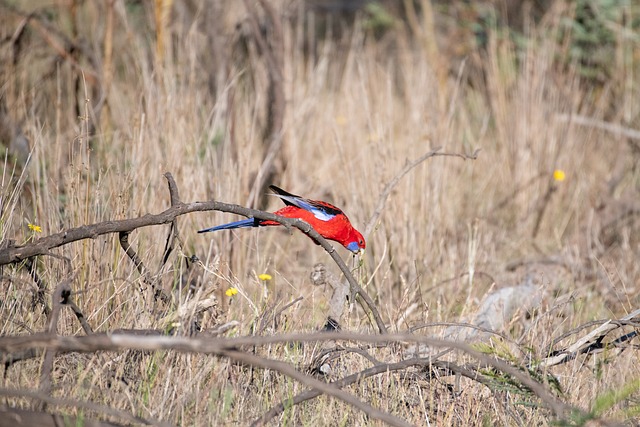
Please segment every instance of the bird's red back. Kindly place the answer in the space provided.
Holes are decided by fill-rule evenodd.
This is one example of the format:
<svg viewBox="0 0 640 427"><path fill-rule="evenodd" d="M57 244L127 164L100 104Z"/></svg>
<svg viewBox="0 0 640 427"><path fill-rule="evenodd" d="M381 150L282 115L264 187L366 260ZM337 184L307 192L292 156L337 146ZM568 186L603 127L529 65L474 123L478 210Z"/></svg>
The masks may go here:
<svg viewBox="0 0 640 427"><path fill-rule="evenodd" d="M366 244L362 236L352 225L346 215L337 208L325 202L319 202L340 212L338 215L327 221L320 220L310 211L293 206L286 206L273 213L284 217L300 219L308 223L322 236L327 239L335 241L346 247L350 242L356 241L361 249L365 249ZM279 223L272 221L265 221L260 225L280 225Z"/></svg>

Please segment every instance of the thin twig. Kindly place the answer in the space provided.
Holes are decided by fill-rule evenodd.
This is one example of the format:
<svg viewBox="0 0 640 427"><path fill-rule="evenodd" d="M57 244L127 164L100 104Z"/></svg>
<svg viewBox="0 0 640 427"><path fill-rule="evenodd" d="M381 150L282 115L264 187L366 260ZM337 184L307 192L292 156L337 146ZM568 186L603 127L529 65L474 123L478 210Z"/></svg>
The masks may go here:
<svg viewBox="0 0 640 427"><path fill-rule="evenodd" d="M288 303L281 308L276 311L277 302L270 306L266 308L260 317L260 324L254 334L261 335L269 325L277 325L279 322L279 318L282 313L289 308L305 298L301 296Z"/></svg>
<svg viewBox="0 0 640 427"><path fill-rule="evenodd" d="M138 256L136 252L131 246L128 241L131 231L121 231L119 234L119 241L122 248L126 254L131 260L146 284L152 287L152 282L149 276L148 270L142 261Z"/></svg>
<svg viewBox="0 0 640 427"><path fill-rule="evenodd" d="M585 116L573 114L570 115L566 114L559 114L557 117L560 121L579 124L580 125L594 128L621 136L632 139L640 140L640 131L635 129L600 120Z"/></svg>
<svg viewBox="0 0 640 427"><path fill-rule="evenodd" d="M131 260L141 276L143 281L147 286L151 287L154 292L154 297L160 299L165 303L169 303L171 300L170 296L165 293L160 287L156 286L155 282L151 278L148 270L133 248L128 241L131 231L121 231L119 234L119 241L122 248ZM172 221L172 226L175 221L175 217ZM173 193L172 195L172 203L173 201Z"/></svg>
<svg viewBox="0 0 640 427"><path fill-rule="evenodd" d="M134 264L134 265L142 277L143 282L154 291L154 297L159 299L168 304L171 300L171 297L163 291L164 290L157 286L150 276L148 270L133 248L129 243L128 238L131 231L121 231L119 234L119 241L122 248Z"/></svg>
<svg viewBox="0 0 640 427"><path fill-rule="evenodd" d="M330 362L336 359L341 355L337 353L354 353L359 355L371 362L374 366L383 363L383 362L375 358L368 352L368 348L341 346L336 346L336 347L324 349L318 354L310 364L313 368ZM316 368L315 368L316 371L323 372Z"/></svg>
<svg viewBox="0 0 640 427"><path fill-rule="evenodd" d="M289 308L296 304L304 299L304 296L300 296L298 297L292 301L286 304L281 308L274 313L273 318L279 317L281 314Z"/></svg>
<svg viewBox="0 0 640 427"><path fill-rule="evenodd" d="M401 179L417 166L426 160L432 157L439 156L458 157L464 160L470 159L474 161L477 157L479 150L470 155L455 153L440 152L441 147L437 147L426 153L412 162L407 162L403 169L388 182L379 197L374 211L364 229L364 238L366 239L373 230L375 225L383 211L387 200L391 193L399 183Z"/></svg>
<svg viewBox="0 0 640 427"><path fill-rule="evenodd" d="M40 277L37 271L37 264L33 258L28 258L25 262L25 267L36 284L38 289L34 297L34 302L40 304L46 317L49 317L51 313L51 309L46 300L45 296L47 288L46 284Z"/></svg>
<svg viewBox="0 0 640 427"><path fill-rule="evenodd" d="M72 298L72 294L69 290L69 292L63 292L61 304L68 306L71 309L81 325L85 333L85 334L89 335L93 333L93 330L89 324L86 318L80 309L77 305Z"/></svg>

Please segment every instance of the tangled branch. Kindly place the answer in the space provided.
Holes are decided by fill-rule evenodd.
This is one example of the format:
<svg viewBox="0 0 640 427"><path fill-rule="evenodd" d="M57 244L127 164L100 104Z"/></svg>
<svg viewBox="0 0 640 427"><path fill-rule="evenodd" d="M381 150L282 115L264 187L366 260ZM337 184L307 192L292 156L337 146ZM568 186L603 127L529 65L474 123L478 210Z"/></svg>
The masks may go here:
<svg viewBox="0 0 640 427"><path fill-rule="evenodd" d="M438 339L405 333L373 335L345 332L331 332L329 333L298 333L268 336L248 336L236 338L215 337L211 338L159 336L144 336L129 334L95 334L87 336L60 336L44 333L25 336L0 337L0 351L9 353L32 348L46 348L58 351L76 351L81 352L112 351L128 349L143 350L173 350L181 352L210 354L229 357L235 360L236 352L244 347L250 347L281 343L296 343L330 341L340 340L389 345L396 343L416 343L437 348L454 348L514 378L536 395L558 416L563 417L571 408L554 396L545 386L534 379L527 373L501 360L482 353L465 343Z"/></svg>
<svg viewBox="0 0 640 427"><path fill-rule="evenodd" d="M130 257L136 252L131 253L128 246L128 236L132 231L145 227L173 223L177 217L193 212L214 211L220 211L265 220L278 222L288 229L297 228L324 248L341 270L349 282L352 294L361 296L375 320L380 333L386 333L387 329L371 297L361 288L340 256L332 245L307 223L299 219L292 219L276 215L271 213L216 201L183 203L172 197L173 206L158 214L149 214L136 218L113 221L106 221L94 224L68 229L58 233L38 239L22 246L8 245L0 251L0 266L12 263L18 263L35 256L48 255L52 249L81 240L94 239L104 234L118 233L121 237L120 241L127 243L123 247ZM143 276L145 269L137 256L131 259ZM173 179L169 172L164 175L170 183Z"/></svg>

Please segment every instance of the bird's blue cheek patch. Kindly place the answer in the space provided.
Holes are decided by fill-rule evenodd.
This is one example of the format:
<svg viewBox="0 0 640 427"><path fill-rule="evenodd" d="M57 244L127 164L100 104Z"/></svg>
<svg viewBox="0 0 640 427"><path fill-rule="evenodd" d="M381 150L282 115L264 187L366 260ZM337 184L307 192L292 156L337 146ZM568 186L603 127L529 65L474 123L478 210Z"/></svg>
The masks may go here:
<svg viewBox="0 0 640 427"><path fill-rule="evenodd" d="M359 247L357 242L353 241L355 242L351 242L345 247L352 252L357 253L360 251L360 247Z"/></svg>

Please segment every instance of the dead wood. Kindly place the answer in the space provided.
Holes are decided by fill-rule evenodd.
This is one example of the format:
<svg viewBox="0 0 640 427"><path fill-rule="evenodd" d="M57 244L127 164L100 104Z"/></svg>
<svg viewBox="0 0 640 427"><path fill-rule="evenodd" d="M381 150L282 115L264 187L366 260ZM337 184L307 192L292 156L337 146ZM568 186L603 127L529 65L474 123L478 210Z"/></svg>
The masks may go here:
<svg viewBox="0 0 640 427"><path fill-rule="evenodd" d="M437 339L405 333L376 335L362 334L336 331L336 332L307 334L303 333L266 336L251 336L235 338L227 338L215 337L209 338L166 336L143 336L127 334L95 334L88 336L71 337L46 334L36 334L29 336L20 336L0 337L0 351L7 352L21 351L30 348L45 348L61 351L93 352L100 351L117 351L126 349L143 350L173 350L181 352L210 354L227 357L243 363L249 360L239 355L248 354L241 349L279 343L295 343L333 341L339 340L389 345L413 343L446 349L455 349L513 378L541 400L557 417L562 418L579 410L568 405L558 398L543 384L534 379L529 372L490 355L484 354L465 343ZM266 362L257 363L258 356L252 355L251 362L254 366L269 369L276 369ZM326 393L342 400L344 396L340 393ZM289 376L290 369L276 371ZM297 374L291 378L298 379ZM319 388L324 393L326 389Z"/></svg>
<svg viewBox="0 0 640 427"><path fill-rule="evenodd" d="M128 234L137 229L155 225L161 225L171 223L179 216L194 212L219 211L230 213L266 220L275 221L290 229L294 227L301 231L324 248L341 270L349 282L353 295L360 295L374 318L380 333L386 333L387 329L371 297L360 287L343 260L332 245L307 223L301 220L282 217L271 213L247 208L237 205L214 201L183 203L178 200L174 200L176 204L159 214L149 214L136 218L113 221L107 221L73 228L42 238L21 246L8 245L0 251L0 266L12 263L17 263L31 257L48 254L53 249L74 242L87 239L94 239L102 235L114 233L119 233L121 244L146 282L151 279L145 279L147 270L128 243ZM168 296L163 297L160 288L154 289L161 300L168 300ZM171 174L167 173L165 177L170 180Z"/></svg>
<svg viewBox="0 0 640 427"><path fill-rule="evenodd" d="M544 359L538 365L542 367L548 367L567 362L574 359L581 354L592 354L602 351L607 348L624 347L625 343L638 335L638 329L640 326L640 309L638 309L618 320L612 320L602 321L601 325L574 343L562 349L553 351ZM603 342L606 336L612 332L621 328L629 325L637 328L633 332L625 333L611 340L608 344ZM575 333L575 329L559 338L563 339ZM582 325L578 330L586 329Z"/></svg>
<svg viewBox="0 0 640 427"><path fill-rule="evenodd" d="M128 422L128 426L132 423L157 426L170 427L171 424L154 419L140 417L108 406L100 405L90 402L59 398L55 398L41 393L28 390L0 388L0 396L28 398L39 401L45 402L51 406L62 406L78 408L118 418ZM15 408L0 408L0 427L33 426L56 426L74 424L78 423L69 421L75 418L72 417L34 411L22 410ZM95 426L118 425L90 420L83 418L81 425L86 426ZM18 416L23 418L18 419Z"/></svg>
<svg viewBox="0 0 640 427"><path fill-rule="evenodd" d="M48 427L57 427L63 425L81 425L85 427L112 427L121 426L123 425L110 422L87 419L83 417L81 420L76 417L39 411L33 411L16 408L7 408L5 409L0 409L0 427L29 427L33 426Z"/></svg>

